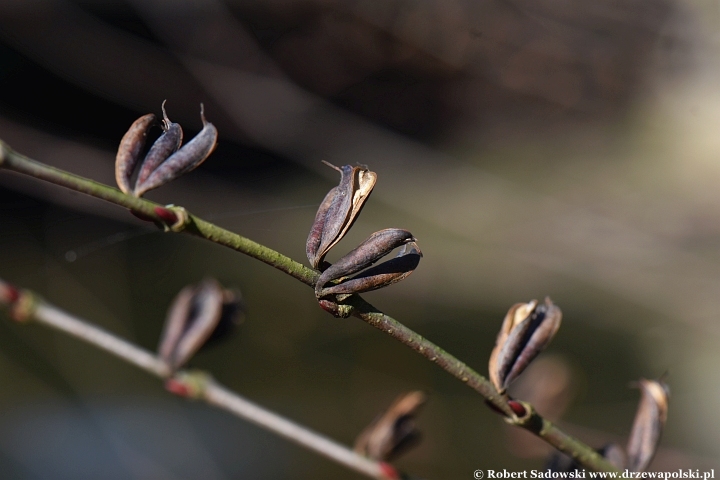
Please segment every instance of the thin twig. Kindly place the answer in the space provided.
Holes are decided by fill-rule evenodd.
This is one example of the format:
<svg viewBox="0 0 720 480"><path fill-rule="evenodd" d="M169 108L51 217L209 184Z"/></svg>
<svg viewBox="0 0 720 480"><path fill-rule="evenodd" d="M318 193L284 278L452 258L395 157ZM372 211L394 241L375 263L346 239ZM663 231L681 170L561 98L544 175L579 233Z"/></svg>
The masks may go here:
<svg viewBox="0 0 720 480"><path fill-rule="evenodd" d="M284 255L260 244L208 222L178 207L165 207L147 200L126 195L114 188L46 165L19 154L0 141L0 167L40 179L111 202L129 209L135 214L153 221L170 231L189 233L206 239L250 256L276 268L312 287L319 277L318 273ZM554 447L570 456L583 466L596 471L617 471L611 464L589 446L564 433L550 422L542 418L531 407L523 418L518 418L509 407L506 399L497 392L489 380L441 348L374 307L356 294L345 300L351 314L389 335L422 355L479 393L493 409L503 414L507 422L530 431Z"/></svg>
<svg viewBox="0 0 720 480"><path fill-rule="evenodd" d="M307 428L253 403L218 383L205 373L180 371L173 375L168 365L152 353L68 313L44 301L32 292L18 289L0 279L0 305L9 306L14 319L21 322L33 321L63 332L109 353L155 376L169 381L175 388L167 388L175 393L201 400L275 433L370 478L386 480L399 478L393 467L385 463L373 461L356 453L349 448Z"/></svg>

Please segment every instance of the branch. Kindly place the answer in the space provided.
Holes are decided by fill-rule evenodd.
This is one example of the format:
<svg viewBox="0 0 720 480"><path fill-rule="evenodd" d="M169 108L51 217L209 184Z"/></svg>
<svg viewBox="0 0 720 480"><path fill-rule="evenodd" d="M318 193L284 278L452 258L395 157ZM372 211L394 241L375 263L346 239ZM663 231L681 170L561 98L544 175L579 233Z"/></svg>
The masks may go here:
<svg viewBox="0 0 720 480"><path fill-rule="evenodd" d="M169 391L183 396L201 400L275 433L370 478L385 480L397 480L399 476L393 467L386 463L373 461L356 453L351 449L309 429L249 401L219 384L206 373L197 371L179 371L173 377L170 367L154 354L65 312L39 298L35 293L25 290L19 290L0 279L0 305L8 307L14 320L21 322L34 321L60 331L99 348L161 379L167 380L166 387Z"/></svg>
<svg viewBox="0 0 720 480"><path fill-rule="evenodd" d="M182 232L201 237L250 256L276 268L312 287L320 276L317 272L267 247L215 225L189 213L182 207L163 206L151 201L126 195L114 188L46 165L19 154L0 141L0 167L30 176L99 198L129 209L135 215L155 222L168 231ZM488 380L461 361L396 320L380 311L356 294L345 301L349 310L344 313L353 315L394 338L430 360L480 394L493 409L502 414L508 423L524 428L571 457L584 467L598 471L617 471L610 463L590 447L563 432L547 420L538 415L531 406L525 405L525 414L519 417L512 410L503 396L499 394Z"/></svg>

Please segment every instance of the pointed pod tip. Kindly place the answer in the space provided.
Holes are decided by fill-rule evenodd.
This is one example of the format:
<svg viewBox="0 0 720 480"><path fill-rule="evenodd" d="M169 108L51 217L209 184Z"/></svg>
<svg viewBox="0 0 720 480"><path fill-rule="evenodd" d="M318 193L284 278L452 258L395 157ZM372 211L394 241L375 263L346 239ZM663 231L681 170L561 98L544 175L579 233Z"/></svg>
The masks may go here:
<svg viewBox="0 0 720 480"><path fill-rule="evenodd" d="M321 164L322 163L337 171L342 173L342 171L340 167L338 167L331 163L325 160L321 160Z"/></svg>

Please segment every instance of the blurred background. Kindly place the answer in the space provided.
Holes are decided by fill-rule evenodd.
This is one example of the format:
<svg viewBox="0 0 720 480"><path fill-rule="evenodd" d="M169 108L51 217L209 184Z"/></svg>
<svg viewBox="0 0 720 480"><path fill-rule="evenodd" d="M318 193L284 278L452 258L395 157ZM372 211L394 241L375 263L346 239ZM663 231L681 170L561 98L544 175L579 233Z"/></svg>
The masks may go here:
<svg viewBox="0 0 720 480"><path fill-rule="evenodd" d="M409 279L364 298L483 372L503 316L511 304L549 295L564 311L563 325L535 372L525 373L518 397L536 399L539 409L592 446L625 442L640 394L628 384L641 377L656 378L668 371L672 394L668 424L652 470L719 468L720 333L720 3L709 0L533 0L334 1L330 0L128 0L124 1L6 0L0 3L0 138L29 157L113 185L116 145L133 120L167 102L168 115L191 137L200 129L199 102L220 132L220 146L201 168L146 196L161 203L173 203L305 263L304 243L318 204L339 175L319 162L366 164L379 175L375 191L352 230L328 257L332 262L381 227L409 228L418 239L425 258ZM335 319L319 309L309 288L253 259L190 236L162 234L112 205L8 172L0 172L0 278L35 290L56 305L154 350L169 302L182 287L209 275L243 291L247 319L232 339L198 354L192 363L248 398L347 444L402 391L425 389L431 397L419 420L425 442L396 463L402 469L428 479L467 479L475 469L541 469L549 450L518 432L510 432L473 391L398 343L355 319ZM0 470L7 479L361 478L343 468L224 413L168 395L158 381L89 346L38 326L11 324L4 313L0 327Z"/></svg>

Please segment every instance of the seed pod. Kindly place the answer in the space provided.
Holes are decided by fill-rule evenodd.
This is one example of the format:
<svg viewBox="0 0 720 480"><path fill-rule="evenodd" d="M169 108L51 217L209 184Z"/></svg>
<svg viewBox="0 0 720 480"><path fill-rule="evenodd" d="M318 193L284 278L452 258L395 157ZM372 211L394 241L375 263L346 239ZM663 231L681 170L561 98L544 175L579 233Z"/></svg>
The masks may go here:
<svg viewBox="0 0 720 480"><path fill-rule="evenodd" d="M627 445L628 464L627 468L631 471L639 472L645 470L650 463L656 451L667 417L669 394L669 387L662 381L640 379L638 385L641 390L641 398Z"/></svg>
<svg viewBox="0 0 720 480"><path fill-rule="evenodd" d="M382 230L374 233L356 248L350 252L324 271L317 281L315 288L316 296L320 298L327 295L343 293L348 294L372 290L397 282L408 276L418 264L421 254L411 233L407 230L390 228ZM373 264L396 248L403 245L407 245L396 258L367 271L358 276L327 288L323 288L326 284L334 280L339 280L363 270Z"/></svg>
<svg viewBox="0 0 720 480"><path fill-rule="evenodd" d="M131 194L130 179L135 168L140 158L146 140L147 132L155 122L156 118L154 114L146 114L135 121L122 138L116 155L115 174L117 185L123 193Z"/></svg>
<svg viewBox="0 0 720 480"><path fill-rule="evenodd" d="M143 162L137 178L136 185L141 185L146 182L151 173L171 155L176 152L182 143L183 133L181 126L170 121L166 113L164 100L162 105L163 119L162 124L162 128L164 132L154 143L147 154Z"/></svg>
<svg viewBox="0 0 720 480"><path fill-rule="evenodd" d="M206 279L196 286L188 286L182 289L173 301L166 320L158 351L159 356L175 371L183 365L213 336L221 334L223 330L227 330L229 324L237 323L241 312L240 297L231 291L223 290L216 280Z"/></svg>
<svg viewBox="0 0 720 480"><path fill-rule="evenodd" d="M216 146L218 133L214 125L208 122L204 115L204 108L201 103L201 117L203 124L203 129L191 140L168 158L161 164L142 182L138 181L135 187L135 195L140 196L148 191L161 186L175 179L199 166L212 152Z"/></svg>
<svg viewBox="0 0 720 480"><path fill-rule="evenodd" d="M526 304L520 303L514 305L508 312L504 320L489 361L489 372L490 378L498 392L504 393L509 385L547 345L556 333L560 325L562 316L561 311L547 296L544 304L539 306L536 299Z"/></svg>
<svg viewBox="0 0 720 480"><path fill-rule="evenodd" d="M419 264L422 254L415 242L409 242L402 247L396 257L386 262L368 269L356 276L339 284L328 287L321 290L321 296L325 296L331 294L345 294L360 293L378 289L399 282L411 274Z"/></svg>
<svg viewBox="0 0 720 480"><path fill-rule="evenodd" d="M374 420L357 438L354 449L358 453L376 461L389 461L416 445L420 440L421 435L415 424L415 418L428 398L422 391L412 391L398 397L388 409Z"/></svg>
<svg viewBox="0 0 720 480"><path fill-rule="evenodd" d="M324 258L328 251L343 238L358 216L365 202L369 197L378 177L375 172L369 171L366 167L346 165L342 167L337 167L325 161L322 162L341 173L340 184L329 191L319 208L306 243L306 253L311 265L316 269L322 270L324 265Z"/></svg>

